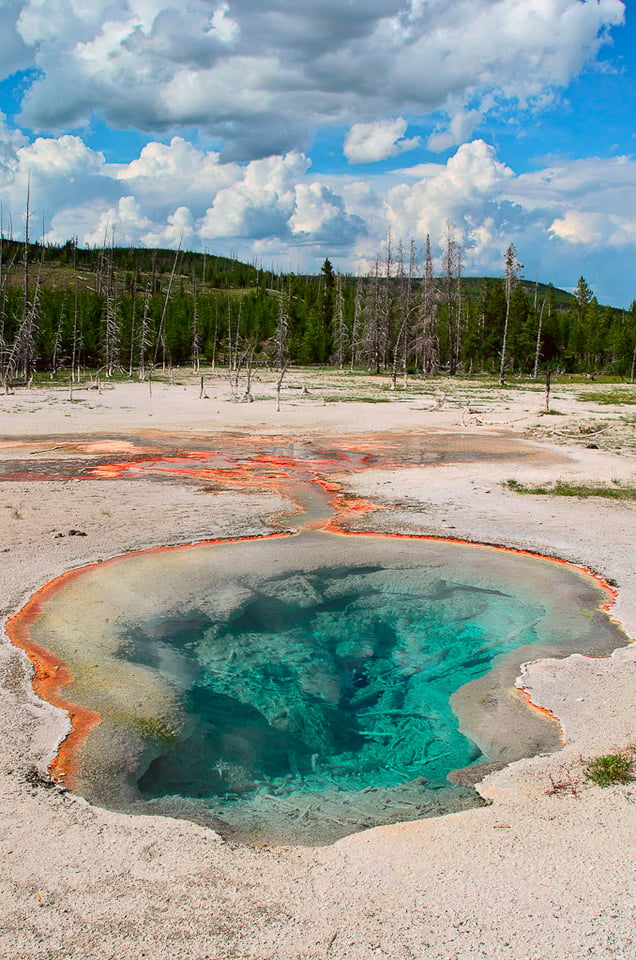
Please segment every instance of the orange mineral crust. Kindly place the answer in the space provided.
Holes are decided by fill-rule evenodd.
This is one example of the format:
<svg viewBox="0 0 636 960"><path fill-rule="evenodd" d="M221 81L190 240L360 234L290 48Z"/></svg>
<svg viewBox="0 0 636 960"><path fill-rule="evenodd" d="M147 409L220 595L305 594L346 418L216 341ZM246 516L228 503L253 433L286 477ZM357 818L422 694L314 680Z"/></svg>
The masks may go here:
<svg viewBox="0 0 636 960"><path fill-rule="evenodd" d="M56 755L49 766L49 773L56 780L61 781L72 788L79 769L78 751L85 738L101 721L100 714L73 703L61 695L62 689L72 683L74 678L67 664L31 639L30 628L40 615L44 604L62 588L98 565L94 563L64 573L41 587L21 609L6 621L6 631L10 641L26 653L34 669L32 684L34 692L42 699L65 711L70 721L71 729L59 746ZM173 546L163 546L130 552L127 557L141 556L154 553L183 550L199 546L277 538L289 536L281 531L269 535L214 539ZM115 557L99 562L101 566L116 563L122 557Z"/></svg>
<svg viewBox="0 0 636 960"><path fill-rule="evenodd" d="M50 765L49 772L56 780L63 781L71 788L78 769L77 751L80 745L101 719L99 714L72 703L61 696L61 690L73 682L73 676L65 663L49 651L31 641L29 628L39 616L43 605L62 586L76 579L83 573L85 567L65 573L45 585L36 592L24 607L7 621L6 628L9 639L16 646L25 651L34 668L33 689L38 696L66 712L72 728L57 749L57 753Z"/></svg>

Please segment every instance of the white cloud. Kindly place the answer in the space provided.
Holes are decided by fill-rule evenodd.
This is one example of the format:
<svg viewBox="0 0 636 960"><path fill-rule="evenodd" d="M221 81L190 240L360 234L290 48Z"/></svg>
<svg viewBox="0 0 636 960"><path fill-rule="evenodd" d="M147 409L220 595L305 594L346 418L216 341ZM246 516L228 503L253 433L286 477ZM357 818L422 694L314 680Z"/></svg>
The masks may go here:
<svg viewBox="0 0 636 960"><path fill-rule="evenodd" d="M449 148L463 143L471 136L476 126L481 122L483 114L481 110L464 110L460 108L456 112L451 114L450 123L444 128L437 128L428 139L427 145L430 150L441 152Z"/></svg>
<svg viewBox="0 0 636 960"><path fill-rule="evenodd" d="M432 144L449 145L470 134L489 103L540 103L553 88L566 85L597 52L606 28L622 23L625 7L622 0L467 0L450 4L447 0L303 0L227 0L214 6L203 0L89 0L10 0L0 21L7 29L0 33L13 61L21 61L28 47L38 73L22 104L25 125L62 132L88 122L95 111L112 124L162 132L198 123L223 143L222 157L247 160L306 148L314 129L321 124L355 125L348 139L350 157L393 155L401 135L388 142L381 128L353 133L361 116L367 124L404 113L415 119L446 110L450 124L434 132Z"/></svg>
<svg viewBox="0 0 636 960"><path fill-rule="evenodd" d="M316 270L327 254L341 270L356 270L360 261L371 263L390 226L395 239L414 239L421 249L428 233L437 248L450 219L463 246L466 274L501 273L504 250L513 239L529 275L572 287L583 272L600 298L613 303L619 295L628 303L636 291L628 291L636 249L636 160L627 157L553 162L538 171L519 175L499 160L494 147L479 139L462 145L446 162L424 164L362 179L353 175L314 175L307 157L297 152L242 164L222 161L217 152L197 149L181 138L147 144L137 158L126 164L109 164L78 137L39 138L31 144L0 121L0 198L5 226L11 216L15 234L20 230L30 176L33 219L46 218L48 240L62 242L75 235L82 244L99 245L114 229L116 242L134 245L184 247L265 260L286 269Z"/></svg>
<svg viewBox="0 0 636 960"><path fill-rule="evenodd" d="M144 216L138 203L132 196L123 196L113 206L97 205L81 208L79 212L84 214L86 229L84 233L79 235L80 241L84 244L92 246L100 246L105 243L112 242L122 245L134 244L139 239L140 231L151 226L151 222ZM52 234L56 238L61 225L58 214L53 216L52 223ZM99 216L93 215L99 209Z"/></svg>
<svg viewBox="0 0 636 960"><path fill-rule="evenodd" d="M420 137L405 139L404 135L407 128L407 122L404 118L400 117L393 120L382 120L369 123L358 123L353 125L345 137L343 152L350 163L371 163L380 161L385 159L416 148L420 143Z"/></svg>
<svg viewBox="0 0 636 960"><path fill-rule="evenodd" d="M153 211L153 215L160 216L173 209L175 198L195 211L196 216L202 216L220 190L243 178L243 169L236 164L221 163L217 152L199 150L181 137L173 137L169 144L150 142L142 150L139 157L126 164L113 165L113 175L121 182L124 189L132 191L142 200L146 209Z"/></svg>
<svg viewBox="0 0 636 960"><path fill-rule="evenodd" d="M403 182L389 189L386 198L387 219L395 235L405 237L414 236L421 242L428 233L438 242L445 228L448 219L456 224L459 239L467 246L467 253L474 258L481 257L485 244L479 233L485 220L493 217L493 210L500 210L502 187L513 176L513 172L496 158L494 148L481 140L462 145L446 164L441 164L436 168L430 165L425 176L415 183Z"/></svg>
<svg viewBox="0 0 636 960"><path fill-rule="evenodd" d="M608 218L602 214L571 210L567 212L564 217L555 219L550 228L553 235L570 243L596 247L606 233Z"/></svg>
<svg viewBox="0 0 636 960"><path fill-rule="evenodd" d="M272 235L285 235L288 231L288 222L294 212L296 183L304 174L308 166L308 160L301 154L291 154L284 157L270 157L264 160L255 160L245 167L243 177L231 186L219 190L211 206L206 213L200 225L200 234L210 239L222 237L239 237L262 238Z"/></svg>
<svg viewBox="0 0 636 960"><path fill-rule="evenodd" d="M0 7L0 80L11 75L15 71L29 66L31 61L29 49L18 29L17 20L20 14L22 4L21 0L4 0Z"/></svg>
<svg viewBox="0 0 636 960"><path fill-rule="evenodd" d="M0 183L12 181L19 167L18 150L27 145L28 140L20 131L12 129L7 125L5 116L0 110Z"/></svg>
<svg viewBox="0 0 636 960"><path fill-rule="evenodd" d="M152 229L145 233L142 238L143 244L149 247L186 249L192 246L192 241L197 239L194 221L191 210L186 206L179 206L174 212L168 215L166 224L160 229Z"/></svg>
<svg viewBox="0 0 636 960"><path fill-rule="evenodd" d="M306 237L315 242L329 242L334 247L342 248L352 242L358 234L366 232L362 218L347 213L344 199L327 188L324 184L314 182L309 184L303 183L297 184L295 190L295 208L289 222L293 234L299 238Z"/></svg>
<svg viewBox="0 0 636 960"><path fill-rule="evenodd" d="M80 173L99 173L104 163L103 154L91 150L80 137L65 135L57 139L39 138L20 149L21 166L30 174L34 181L40 182L44 179L56 180L76 176Z"/></svg>

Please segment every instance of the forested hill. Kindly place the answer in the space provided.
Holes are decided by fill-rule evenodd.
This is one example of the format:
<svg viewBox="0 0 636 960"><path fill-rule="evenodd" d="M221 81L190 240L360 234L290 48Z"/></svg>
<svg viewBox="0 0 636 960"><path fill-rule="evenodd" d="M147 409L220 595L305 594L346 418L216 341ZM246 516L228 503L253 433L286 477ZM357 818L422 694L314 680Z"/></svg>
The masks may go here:
<svg viewBox="0 0 636 960"><path fill-rule="evenodd" d="M600 372L633 377L636 342L636 304L628 311L600 305L582 277L574 295L550 286L521 279L510 269L503 278L466 278L457 276L451 267L444 276L434 275L430 260L419 271L399 260L378 264L370 277L344 275L327 259L319 275L281 274L229 258L190 252L121 248L87 249L70 242L60 247L1 240L0 245L0 379L5 383L26 378L38 371L56 374L85 367L104 370L109 375L120 369L143 374L155 364L238 364L246 361L316 363L357 366L381 372L407 369L425 374L495 372L509 376L532 373L547 367L572 372Z"/></svg>

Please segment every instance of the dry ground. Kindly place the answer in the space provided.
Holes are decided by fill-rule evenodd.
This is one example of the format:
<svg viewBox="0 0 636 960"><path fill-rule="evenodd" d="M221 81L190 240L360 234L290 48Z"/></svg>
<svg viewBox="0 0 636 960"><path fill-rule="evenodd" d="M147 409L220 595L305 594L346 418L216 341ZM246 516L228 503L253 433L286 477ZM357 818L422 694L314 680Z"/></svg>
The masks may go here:
<svg viewBox="0 0 636 960"><path fill-rule="evenodd" d="M31 694L25 657L7 644L0 646L0 859L0 955L11 960L201 960L205 958L390 960L584 960L629 960L636 955L636 784L599 789L582 776L585 759L636 743L636 646L625 646L609 658L535 662L524 669L523 683L536 702L559 717L567 743L561 752L518 762L488 778L479 788L492 805L451 816L368 831L322 849L233 847L192 822L115 815L44 785L34 770L45 768L65 727L65 718ZM351 522L359 528L448 535L530 549L589 566L619 585L614 612L630 636L636 636L635 501L519 496L503 485L509 477L528 484L557 480L634 486L634 388L621 387L620 402L601 403L599 384L556 384L551 401L558 413L544 417L542 390L515 386L503 390L482 382L418 382L392 393L374 378L293 370L287 374L280 413L276 411L273 373L254 383L254 403L240 403L222 374L206 376L204 400L195 377L180 373L169 383L115 385L106 389L68 392L57 385L0 397L0 609L6 617L40 586L64 570L142 547L270 530L271 517L288 509L277 490L217 490L211 494L185 479L78 479L78 471L141 452L204 448L348 449L376 453L374 466L331 473L346 493L384 506Z"/></svg>

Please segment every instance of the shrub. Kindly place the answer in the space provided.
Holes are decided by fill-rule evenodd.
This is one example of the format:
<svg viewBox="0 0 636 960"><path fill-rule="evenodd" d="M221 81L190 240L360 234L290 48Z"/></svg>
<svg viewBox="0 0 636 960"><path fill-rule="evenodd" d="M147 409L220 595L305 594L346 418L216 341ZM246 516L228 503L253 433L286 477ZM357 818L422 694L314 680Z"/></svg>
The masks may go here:
<svg viewBox="0 0 636 960"><path fill-rule="evenodd" d="M586 777L599 786L604 787L617 783L627 783L634 780L632 768L633 764L633 756L631 752L624 751L619 753L600 756L593 759L586 765L584 772Z"/></svg>

